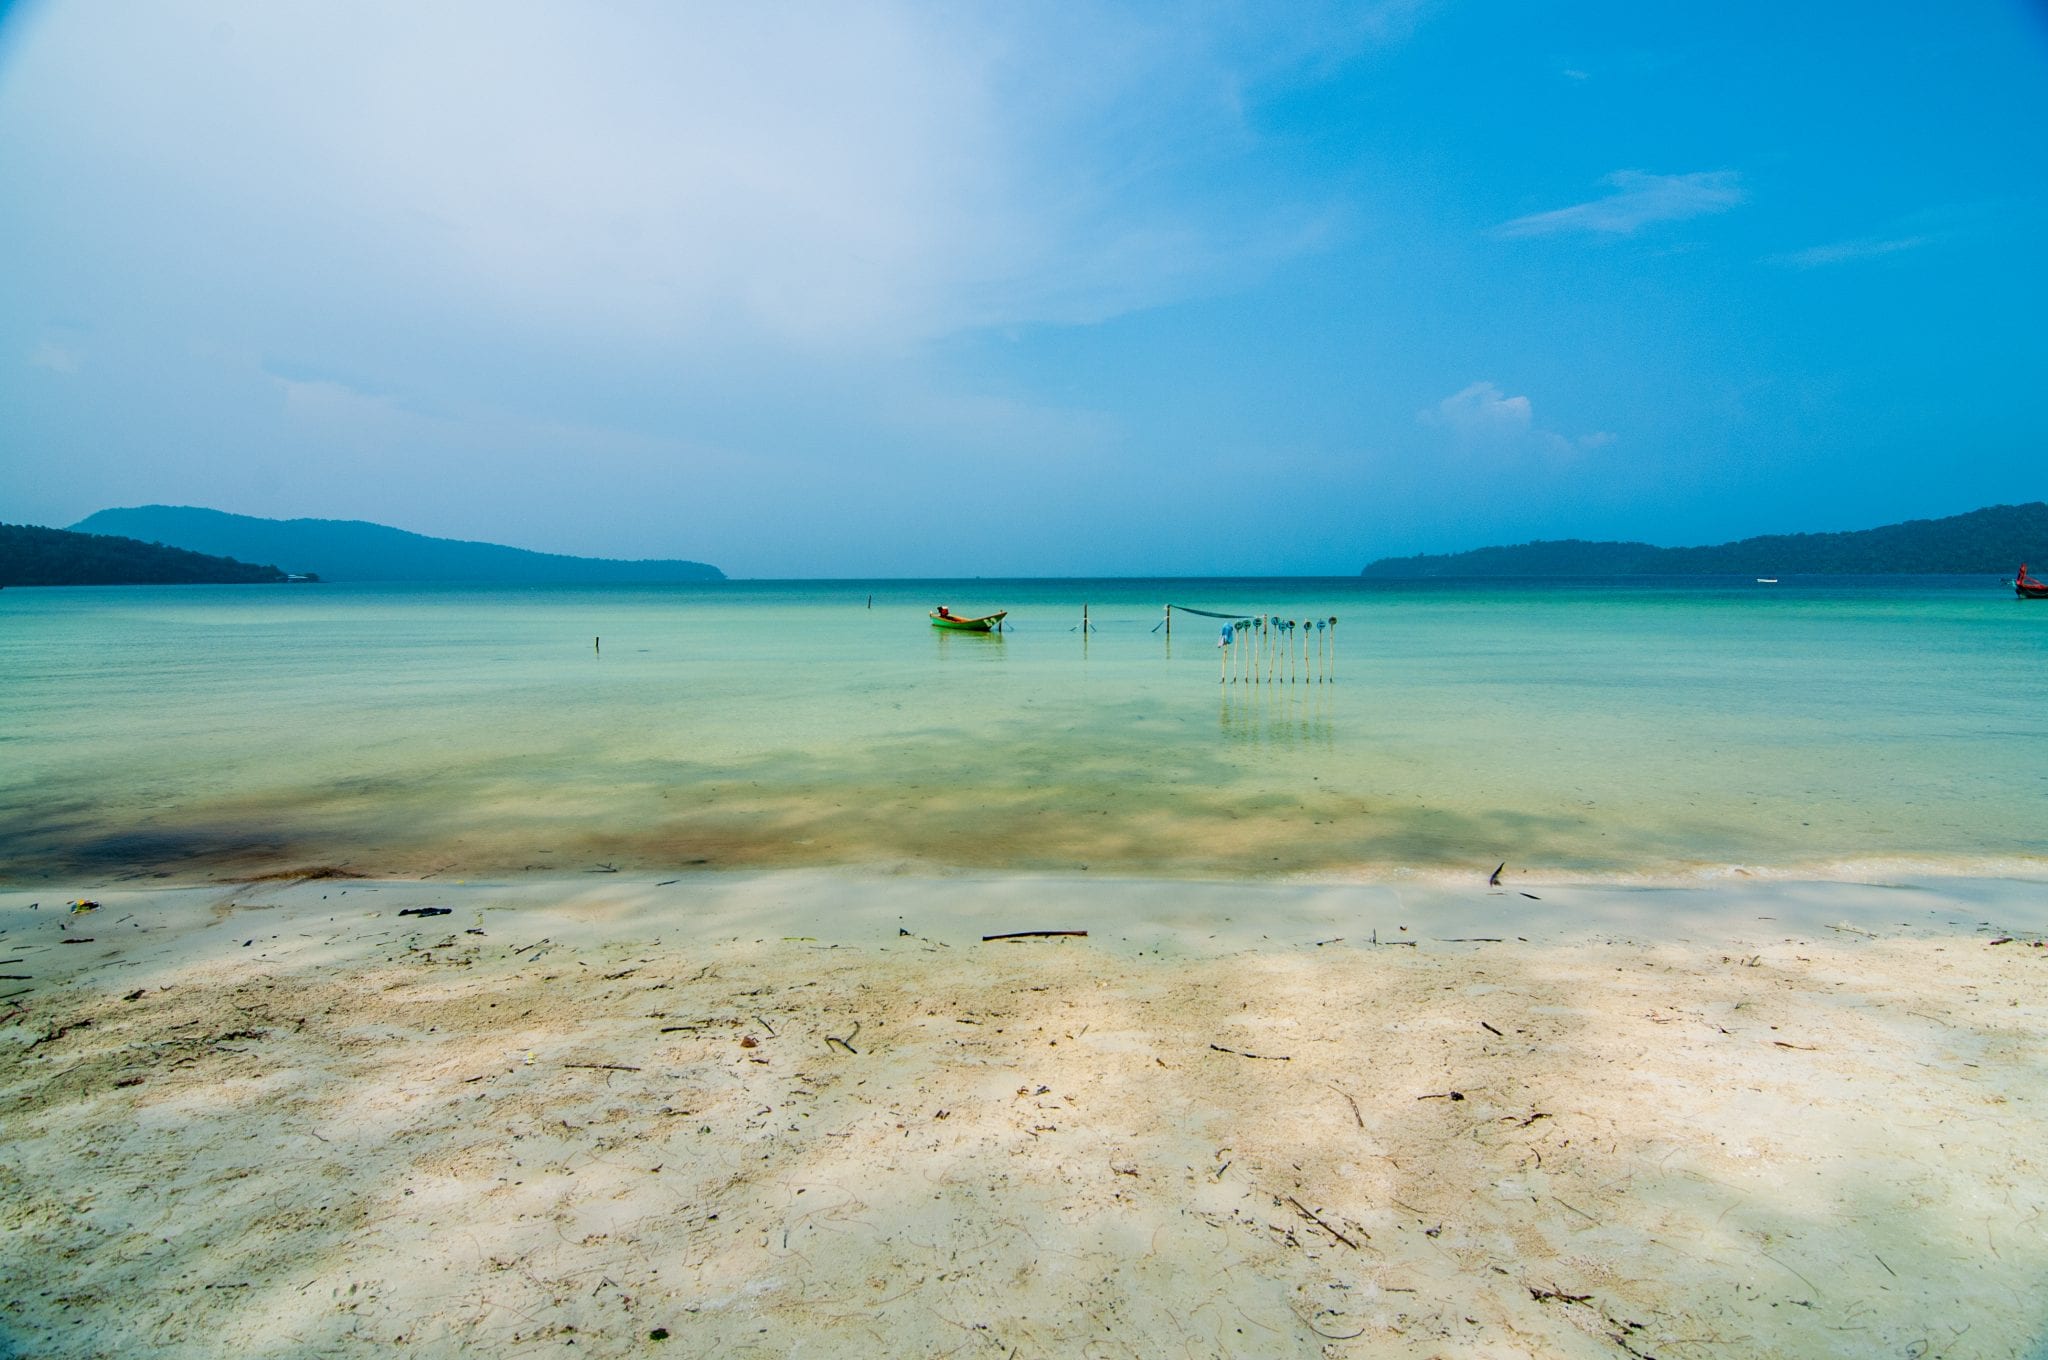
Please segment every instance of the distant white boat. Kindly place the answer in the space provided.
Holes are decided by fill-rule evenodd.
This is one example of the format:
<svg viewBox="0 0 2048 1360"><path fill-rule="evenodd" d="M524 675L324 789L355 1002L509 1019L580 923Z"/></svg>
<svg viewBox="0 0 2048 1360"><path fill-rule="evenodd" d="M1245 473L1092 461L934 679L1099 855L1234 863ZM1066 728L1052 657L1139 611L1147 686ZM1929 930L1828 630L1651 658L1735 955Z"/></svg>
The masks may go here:
<svg viewBox="0 0 2048 1360"><path fill-rule="evenodd" d="M1760 577L1755 579L1757 584L1778 584L1778 578L1768 578Z"/></svg>

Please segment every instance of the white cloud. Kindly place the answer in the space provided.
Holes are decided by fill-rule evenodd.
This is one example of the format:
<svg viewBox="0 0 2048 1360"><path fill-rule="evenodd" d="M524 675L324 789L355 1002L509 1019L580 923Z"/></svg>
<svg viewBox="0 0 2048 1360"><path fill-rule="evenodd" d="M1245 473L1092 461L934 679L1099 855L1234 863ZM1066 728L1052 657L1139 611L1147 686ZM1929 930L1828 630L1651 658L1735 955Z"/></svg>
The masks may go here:
<svg viewBox="0 0 2048 1360"><path fill-rule="evenodd" d="M1417 414L1422 423L1446 429L1458 438L1470 440L1492 440L1519 436L1531 429L1533 414L1531 404L1526 396L1507 396L1491 381L1478 381Z"/></svg>
<svg viewBox="0 0 2048 1360"><path fill-rule="evenodd" d="M1490 451L1497 456L1542 452L1559 458L1603 447L1616 440L1614 433L1601 431L1570 437L1536 426L1532 402L1526 395L1508 395L1492 381L1475 382L1417 413L1418 423L1446 431L1455 447L1468 452Z"/></svg>
<svg viewBox="0 0 2048 1360"><path fill-rule="evenodd" d="M1809 269L1873 259L1915 249L1928 243L1935 238L1925 235L1894 238L1865 237L1827 244L1769 257L1770 263L1793 268Z"/></svg>
<svg viewBox="0 0 2048 1360"><path fill-rule="evenodd" d="M1519 238L1579 233L1609 236L1631 235L1649 224L1684 220L1727 211L1746 199L1736 171L1698 172L1680 175L1657 175L1623 169L1604 178L1614 191L1603 198L1515 219L1496 228L1500 236Z"/></svg>

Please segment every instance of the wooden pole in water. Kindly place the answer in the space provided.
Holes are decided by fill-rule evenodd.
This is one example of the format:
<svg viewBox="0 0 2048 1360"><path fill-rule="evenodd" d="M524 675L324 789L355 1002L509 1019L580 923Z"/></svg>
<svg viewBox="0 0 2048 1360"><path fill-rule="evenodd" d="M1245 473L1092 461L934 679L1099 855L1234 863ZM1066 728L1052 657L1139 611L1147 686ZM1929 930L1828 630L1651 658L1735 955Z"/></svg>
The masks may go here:
<svg viewBox="0 0 2048 1360"><path fill-rule="evenodd" d="M1170 639L1173 607L1169 603L1165 607L1165 636Z"/></svg>
<svg viewBox="0 0 2048 1360"><path fill-rule="evenodd" d="M1090 631L1089 616L1089 606L1084 602L1083 611L1082 632L1085 634Z"/></svg>
<svg viewBox="0 0 2048 1360"><path fill-rule="evenodd" d="M1336 626L1338 621L1337 616L1332 616L1329 620L1330 635L1329 644L1330 649L1329 674L1330 682L1335 683L1336 646L1335 641Z"/></svg>
<svg viewBox="0 0 2048 1360"><path fill-rule="evenodd" d="M593 647L594 653L601 654L601 636L594 636L593 643Z"/></svg>

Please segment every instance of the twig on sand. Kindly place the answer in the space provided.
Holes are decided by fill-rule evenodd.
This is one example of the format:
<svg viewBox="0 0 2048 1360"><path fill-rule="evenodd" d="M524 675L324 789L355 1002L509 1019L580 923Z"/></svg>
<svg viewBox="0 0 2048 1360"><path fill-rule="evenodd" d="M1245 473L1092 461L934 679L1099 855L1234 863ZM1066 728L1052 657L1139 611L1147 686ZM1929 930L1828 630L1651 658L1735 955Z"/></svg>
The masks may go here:
<svg viewBox="0 0 2048 1360"><path fill-rule="evenodd" d="M1503 861L1490 876L1488 881L1490 886L1500 886L1501 882L1501 875L1505 868L1505 862Z"/></svg>
<svg viewBox="0 0 2048 1360"><path fill-rule="evenodd" d="M1358 1242L1332 1226L1314 1212L1310 1210L1292 1195L1284 1196L1284 1201L1306 1220L1321 1228L1337 1240L1353 1250L1360 1250ZM1369 1238L1370 1234L1361 1234Z"/></svg>
<svg viewBox="0 0 2048 1360"><path fill-rule="evenodd" d="M1208 1047L1214 1051L1257 1060L1291 1061L1291 1055L1262 1055L1228 1048L1212 1043Z"/></svg>
<svg viewBox="0 0 2048 1360"><path fill-rule="evenodd" d="M1798 1278L1818 1296L1824 1292L1814 1281L1795 1268L1769 1253L1759 1249L1758 1254Z"/></svg>
<svg viewBox="0 0 2048 1360"><path fill-rule="evenodd" d="M624 1065L603 1063L565 1063L563 1067L579 1069L634 1072L642 1071L641 1067Z"/></svg>
<svg viewBox="0 0 2048 1360"><path fill-rule="evenodd" d="M1363 1336L1368 1329L1363 1327L1351 1333L1338 1333L1326 1332L1317 1327L1313 1320L1303 1319L1303 1326L1320 1338L1331 1341L1346 1341Z"/></svg>
<svg viewBox="0 0 2048 1360"><path fill-rule="evenodd" d="M1363 1129L1365 1125L1358 1103L1350 1094L1330 1084L1325 1083L1331 1089L1340 1095L1349 1103L1359 1128Z"/></svg>
<svg viewBox="0 0 2048 1360"><path fill-rule="evenodd" d="M619 872L615 865L607 863L602 863L585 872L604 874L613 874Z"/></svg>
<svg viewBox="0 0 2048 1360"><path fill-rule="evenodd" d="M1592 1215L1563 1200L1553 1196L1555 1202L1597 1226L1601 1225L1600 1221Z"/></svg>
<svg viewBox="0 0 2048 1360"><path fill-rule="evenodd" d="M1877 938L1877 935L1873 932L1849 925L1845 923L1828 925L1827 928L1838 932L1849 933L1869 938Z"/></svg>
<svg viewBox="0 0 2048 1360"><path fill-rule="evenodd" d="M1484 1020L1480 1021L1481 1027L1497 1037L1504 1037L1503 1032Z"/></svg>
<svg viewBox="0 0 2048 1360"><path fill-rule="evenodd" d="M769 1038L774 1038L779 1037L773 1026L757 1013L754 1017L757 1021L766 1031Z"/></svg>
<svg viewBox="0 0 2048 1360"><path fill-rule="evenodd" d="M828 1045L837 1045L850 1054L858 1056L858 1050L853 1047L852 1041L858 1034L861 1028L861 1023L857 1022L848 1035L842 1038L837 1036L826 1035L825 1040Z"/></svg>
<svg viewBox="0 0 2048 1360"><path fill-rule="evenodd" d="M1467 1098L1462 1091L1452 1090L1447 1092L1427 1094L1414 1098L1418 1101L1437 1099L1444 1099L1454 1102L1462 1102Z"/></svg>
<svg viewBox="0 0 2048 1360"><path fill-rule="evenodd" d="M1553 1287L1546 1289L1529 1286L1528 1289L1532 1299L1540 1302L1547 1301L1581 1304L1590 1302L1592 1296L1588 1294L1571 1294Z"/></svg>
<svg viewBox="0 0 2048 1360"><path fill-rule="evenodd" d="M982 937L983 942L1029 938L1066 937L1088 937L1088 930L1052 930L1031 930L989 934Z"/></svg>

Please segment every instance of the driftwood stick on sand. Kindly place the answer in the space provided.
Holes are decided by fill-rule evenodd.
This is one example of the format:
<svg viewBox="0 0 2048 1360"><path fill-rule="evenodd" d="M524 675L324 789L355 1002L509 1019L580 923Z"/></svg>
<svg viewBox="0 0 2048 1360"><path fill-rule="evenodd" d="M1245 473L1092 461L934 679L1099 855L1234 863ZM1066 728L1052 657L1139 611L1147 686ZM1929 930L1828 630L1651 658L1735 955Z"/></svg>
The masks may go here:
<svg viewBox="0 0 2048 1360"><path fill-rule="evenodd" d="M1355 1098L1336 1086L1325 1083L1331 1089L1341 1096L1349 1103L1358 1127L1362 1129L1366 1126L1360 1108Z"/></svg>
<svg viewBox="0 0 2048 1360"><path fill-rule="evenodd" d="M1284 1197L1286 1203L1294 1208L1303 1218L1324 1230L1337 1240L1353 1250L1360 1250L1358 1242L1332 1226L1314 1212L1305 1207L1296 1197L1290 1195Z"/></svg>
<svg viewBox="0 0 2048 1360"><path fill-rule="evenodd" d="M1030 938L1065 937L1088 937L1088 930L1028 930L984 935L983 942Z"/></svg>
<svg viewBox="0 0 2048 1360"><path fill-rule="evenodd" d="M638 1072L642 1070L640 1067L605 1063L565 1063L564 1067L577 1069Z"/></svg>
<svg viewBox="0 0 2048 1360"><path fill-rule="evenodd" d="M1252 1059L1278 1061L1291 1061L1291 1055L1262 1055L1228 1048L1212 1043L1208 1047L1214 1051Z"/></svg>
<svg viewBox="0 0 2048 1360"><path fill-rule="evenodd" d="M1539 1302L1552 1301L1577 1304L1587 1303L1593 1297L1589 1294L1572 1294L1556 1288L1541 1288L1527 1286L1532 1299Z"/></svg>
<svg viewBox="0 0 2048 1360"><path fill-rule="evenodd" d="M850 1054L858 1056L858 1050L854 1048L851 1041L857 1036L861 1028L861 1023L857 1022L849 1034L843 1038L836 1036L826 1035L825 1039L828 1045L837 1045Z"/></svg>

